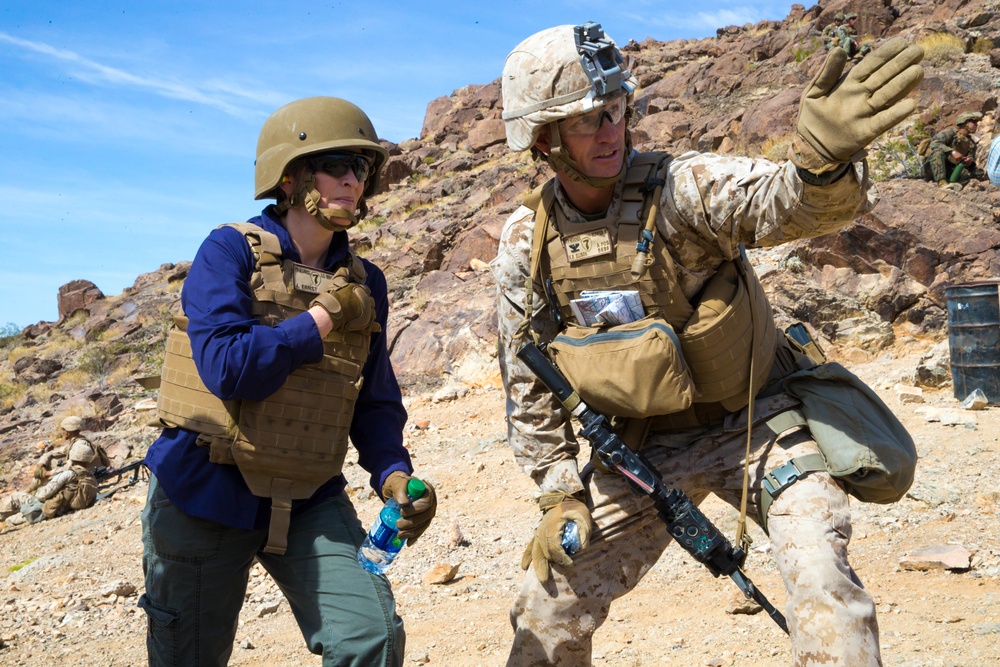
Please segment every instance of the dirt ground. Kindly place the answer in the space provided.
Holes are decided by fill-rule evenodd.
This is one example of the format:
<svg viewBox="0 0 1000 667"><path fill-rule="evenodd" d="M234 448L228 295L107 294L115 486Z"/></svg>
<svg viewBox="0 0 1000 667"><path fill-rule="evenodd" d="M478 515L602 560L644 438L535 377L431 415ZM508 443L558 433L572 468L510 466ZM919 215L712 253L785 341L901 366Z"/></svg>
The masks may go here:
<svg viewBox="0 0 1000 667"><path fill-rule="evenodd" d="M851 562L877 601L885 665L913 667L1000 666L1000 542L997 538L1000 470L1000 408L962 412L949 388L924 392L925 403L902 403L893 385L911 381L917 358L926 346L912 342L905 354L887 353L877 358L856 357L849 366L880 393L913 433L921 458L913 488L904 500L890 506L855 503ZM430 531L414 547L405 549L389 573L407 631L407 664L449 667L504 665L511 636L508 611L521 582L520 554L537 519L531 480L517 468L505 442L502 392L494 377L454 400L434 402L432 395L410 397L407 441L419 473L436 485L440 499L439 514ZM98 665L109 667L145 664L143 615L135 604L142 590L140 520L146 485L141 481L86 510L22 529L5 528L0 537L0 664L9 666ZM716 579L680 549L671 548L633 593L617 602L595 640L595 664L616 667L790 664L789 640L767 616L728 613L742 597L730 579ZM320 665L320 660L307 652L282 596L263 571L255 568L241 619L231 666ZM776 606L782 607L785 598L762 532L755 531L747 574ZM950 545L966 548L972 555L970 568L915 570L901 565L901 559L919 549ZM367 474L352 463L346 469L361 518L367 523L375 517L379 503L364 486ZM702 509L732 538L737 513L711 498ZM459 567L457 576L447 584L423 583L425 575L440 563ZM927 411L948 409L976 423L967 425L928 420Z"/></svg>

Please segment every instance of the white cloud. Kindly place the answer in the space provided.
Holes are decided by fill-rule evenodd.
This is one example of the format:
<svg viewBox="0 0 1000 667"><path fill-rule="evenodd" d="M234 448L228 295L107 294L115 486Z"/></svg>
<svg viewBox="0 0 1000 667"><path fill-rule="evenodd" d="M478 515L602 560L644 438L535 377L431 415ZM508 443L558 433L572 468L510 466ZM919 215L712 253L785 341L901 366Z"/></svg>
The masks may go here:
<svg viewBox="0 0 1000 667"><path fill-rule="evenodd" d="M207 85L203 88L173 80L139 75L93 61L73 51L62 49L40 42L22 39L0 31L0 42L4 42L68 65L77 80L95 85L107 84L152 92L160 97L194 103L219 110L228 115L243 118L254 118L260 115L259 104L251 108L226 98L235 97L239 100L259 100L262 95L248 91L238 91L232 86L217 86Z"/></svg>

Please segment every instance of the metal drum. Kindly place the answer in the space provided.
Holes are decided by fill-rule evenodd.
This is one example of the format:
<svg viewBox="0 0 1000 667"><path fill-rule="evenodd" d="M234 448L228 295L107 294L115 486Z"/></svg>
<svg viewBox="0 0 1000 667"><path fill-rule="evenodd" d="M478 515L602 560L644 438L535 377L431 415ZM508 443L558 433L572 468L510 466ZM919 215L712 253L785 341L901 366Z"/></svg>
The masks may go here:
<svg viewBox="0 0 1000 667"><path fill-rule="evenodd" d="M991 404L1000 403L1000 293L998 289L1000 281L983 281L952 286L945 289L947 304L950 360L955 398L962 401L976 389L980 389Z"/></svg>

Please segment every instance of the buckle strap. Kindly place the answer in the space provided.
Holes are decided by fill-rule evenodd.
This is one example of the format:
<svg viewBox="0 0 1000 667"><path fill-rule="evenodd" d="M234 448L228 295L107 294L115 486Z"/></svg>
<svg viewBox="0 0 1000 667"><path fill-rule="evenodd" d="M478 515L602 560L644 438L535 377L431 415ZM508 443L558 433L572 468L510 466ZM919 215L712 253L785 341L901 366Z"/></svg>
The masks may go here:
<svg viewBox="0 0 1000 667"><path fill-rule="evenodd" d="M761 482L761 497L760 510L762 526L767 533L767 517L771 504L781 493L795 482L812 472L827 471L826 461L819 452L795 458L765 474Z"/></svg>
<svg viewBox="0 0 1000 667"><path fill-rule="evenodd" d="M292 504L291 492L294 482L285 479L275 478L272 482L271 487L272 501L267 543L263 550L264 552L283 556L287 549L287 536L290 524Z"/></svg>

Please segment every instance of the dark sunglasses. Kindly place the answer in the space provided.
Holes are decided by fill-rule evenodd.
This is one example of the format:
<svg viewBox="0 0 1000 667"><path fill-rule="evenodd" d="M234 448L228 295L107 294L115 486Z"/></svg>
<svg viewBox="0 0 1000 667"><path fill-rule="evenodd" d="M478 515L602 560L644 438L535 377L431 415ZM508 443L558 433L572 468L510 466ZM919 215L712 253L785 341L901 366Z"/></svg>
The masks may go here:
<svg viewBox="0 0 1000 667"><path fill-rule="evenodd" d="M365 155L354 153L332 153L314 156L308 159L308 165L313 172L323 172L335 178L341 178L347 173L348 169L352 170L360 183L365 183L371 171L372 161Z"/></svg>

